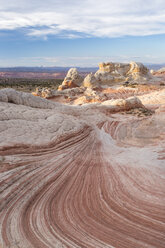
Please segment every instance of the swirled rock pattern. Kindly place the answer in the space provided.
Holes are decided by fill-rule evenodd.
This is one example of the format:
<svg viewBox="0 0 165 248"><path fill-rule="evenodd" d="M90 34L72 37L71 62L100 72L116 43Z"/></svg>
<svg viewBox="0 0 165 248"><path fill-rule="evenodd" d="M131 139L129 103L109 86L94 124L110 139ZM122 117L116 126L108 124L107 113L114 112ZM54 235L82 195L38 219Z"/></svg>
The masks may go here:
<svg viewBox="0 0 165 248"><path fill-rule="evenodd" d="M0 223L0 245L4 248L118 248L165 248L165 242L165 118L165 105L161 98L165 95L160 91L155 97L157 103L151 102L151 105L156 104L155 113L149 117L145 116L139 118L135 115L127 115L125 111L140 108L145 110L145 103L149 104L149 100L153 96L143 95L140 101L136 96L127 99L109 100L103 103L87 104L80 106L68 106L10 90L0 91Z"/></svg>

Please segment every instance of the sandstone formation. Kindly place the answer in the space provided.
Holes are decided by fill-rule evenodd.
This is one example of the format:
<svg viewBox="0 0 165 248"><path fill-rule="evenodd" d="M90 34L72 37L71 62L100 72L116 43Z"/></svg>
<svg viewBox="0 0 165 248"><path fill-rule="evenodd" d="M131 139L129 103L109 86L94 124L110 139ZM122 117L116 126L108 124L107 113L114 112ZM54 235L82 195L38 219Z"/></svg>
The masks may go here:
<svg viewBox="0 0 165 248"><path fill-rule="evenodd" d="M139 83L148 82L146 81L152 78L151 74L148 69L149 68L145 67L142 63L138 63L132 62L130 64L130 68L126 75L128 76L128 82L129 80L134 81Z"/></svg>
<svg viewBox="0 0 165 248"><path fill-rule="evenodd" d="M99 65L99 69L95 74L96 79L101 83L99 84L106 84L122 82L126 81L126 75L130 68L130 66L129 64L115 63L107 62L109 63L100 63Z"/></svg>
<svg viewBox="0 0 165 248"><path fill-rule="evenodd" d="M142 83L147 82L145 81L152 78L152 77L149 71L143 64L139 63L131 62L130 64L118 63L113 63L109 62L107 63L103 63L99 64L99 70L95 73L95 77L100 83L101 84L108 84L123 82L128 81L132 81L138 83Z"/></svg>
<svg viewBox="0 0 165 248"><path fill-rule="evenodd" d="M63 84L59 86L59 90L61 90L69 88L79 87L81 84L83 80L83 79L79 74L76 68L71 68L68 72L62 83Z"/></svg>
<svg viewBox="0 0 165 248"><path fill-rule="evenodd" d="M57 91L46 88L38 89L32 94L20 92L10 89L0 90L0 247L7 248L143 248L165 248L165 242L165 119L165 88L155 76L151 78L149 72L142 64L133 63L127 64L108 63L100 65L99 71L86 77L83 82L75 69L70 70L65 80L62 89ZM129 79L134 84L117 84ZM74 83L74 87L69 88L70 82ZM104 86L113 83L112 87ZM162 83L165 81L161 76Z"/></svg>
<svg viewBox="0 0 165 248"><path fill-rule="evenodd" d="M0 90L0 247L7 248L95 248L164 248L165 242L165 159L165 87L158 85L138 85L134 88L121 86L100 88L94 85L91 74L91 87L78 87L51 92L38 89L38 96L9 89ZM132 65L131 77L140 77L136 65ZM128 75L128 64L126 68L119 65L117 70ZM106 70L113 70L112 65L108 65ZM44 91L47 99L42 99Z"/></svg>
<svg viewBox="0 0 165 248"><path fill-rule="evenodd" d="M37 87L33 93L32 91L32 95L37 96L39 96L43 98L48 98L55 94L55 90L53 90L49 88L43 88Z"/></svg>
<svg viewBox="0 0 165 248"><path fill-rule="evenodd" d="M58 91L62 91L68 89L72 89L77 87L86 88L93 88L91 89L100 88L101 90L101 87L125 84L126 86L130 86L138 84L146 84L149 82L154 85L157 80L157 83L162 83L162 80L158 77L153 78L152 74L156 74L153 71L152 73L141 63L132 62L128 64L124 63L115 63L110 62L106 63L99 63L99 70L95 74L91 73L87 75L84 79L80 76L76 68L71 68L68 72L62 83L58 88ZM38 96L45 98L49 98L58 95L57 91L47 88L37 88L33 95Z"/></svg>
<svg viewBox="0 0 165 248"><path fill-rule="evenodd" d="M69 88L61 90L55 90L48 88L36 88L35 92L32 92L32 95L36 96L40 96L40 97L53 100L57 102L58 101L65 103L65 100L70 102L68 103L70 103L76 99L78 99L76 98L83 95L85 91L85 88L81 87L76 87L74 88Z"/></svg>
<svg viewBox="0 0 165 248"><path fill-rule="evenodd" d="M84 79L83 83L83 87L90 88L100 87L99 86L99 81L98 81L93 73L91 73L87 75Z"/></svg>
<svg viewBox="0 0 165 248"><path fill-rule="evenodd" d="M127 82L127 81L135 83L146 83L148 79L152 80L152 75L146 67L141 63L132 62L128 64L124 63L115 63L109 62L107 63L100 63L99 65L99 69L95 74L91 73L87 75L84 79L79 75L76 68L71 68L68 72L62 84L62 85L59 86L58 90L63 90L69 88L80 87L80 86L84 87L89 88L101 87L105 85L112 85L114 84Z"/></svg>

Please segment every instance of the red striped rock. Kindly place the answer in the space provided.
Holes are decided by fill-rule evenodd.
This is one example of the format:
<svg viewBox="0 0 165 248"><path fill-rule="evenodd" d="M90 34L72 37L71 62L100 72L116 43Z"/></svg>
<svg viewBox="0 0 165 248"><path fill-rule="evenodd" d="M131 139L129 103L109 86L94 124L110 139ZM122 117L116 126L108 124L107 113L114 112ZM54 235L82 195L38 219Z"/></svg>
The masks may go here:
<svg viewBox="0 0 165 248"><path fill-rule="evenodd" d="M145 100L149 102L148 94L143 96L142 102L135 97L131 99L110 101L102 103L88 104L81 106L67 106L30 95L9 90L2 90L0 94L0 229L0 245L4 248L13 248L17 247L26 248L81 248L165 248L165 242L165 157L165 109L163 100L158 100L162 93L155 95L157 109L154 115L139 117L122 112L136 108L144 108Z"/></svg>

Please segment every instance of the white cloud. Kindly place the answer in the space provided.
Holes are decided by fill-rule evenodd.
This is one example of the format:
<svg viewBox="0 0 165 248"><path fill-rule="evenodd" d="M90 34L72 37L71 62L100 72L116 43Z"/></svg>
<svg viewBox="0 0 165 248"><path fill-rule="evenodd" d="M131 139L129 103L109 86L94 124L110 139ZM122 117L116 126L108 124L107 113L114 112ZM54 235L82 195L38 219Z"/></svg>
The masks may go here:
<svg viewBox="0 0 165 248"><path fill-rule="evenodd" d="M13 30L21 28L25 28L25 31L28 36L39 37L43 37L45 38L50 35L54 35L71 38L84 37L117 37L126 35L139 36L158 34L165 34L165 1L163 0L109 0L105 0L102 2L99 0L85 0L81 1L73 0L49 0L45 1L35 0L0 0L0 30Z"/></svg>

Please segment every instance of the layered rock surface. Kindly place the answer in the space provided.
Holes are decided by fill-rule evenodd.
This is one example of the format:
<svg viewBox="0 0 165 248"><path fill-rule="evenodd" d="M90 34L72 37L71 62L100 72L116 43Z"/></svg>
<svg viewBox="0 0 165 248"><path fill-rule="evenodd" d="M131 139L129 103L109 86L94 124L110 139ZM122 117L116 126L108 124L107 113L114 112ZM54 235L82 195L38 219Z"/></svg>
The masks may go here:
<svg viewBox="0 0 165 248"><path fill-rule="evenodd" d="M4 248L14 248L18 247L25 248L76 248L80 247L89 248L164 248L165 240L165 221L164 217L165 211L165 127L165 87L151 86L139 86L135 88L120 87L115 89L109 88L102 89L79 88L61 90L51 101L27 93L23 93L10 89L0 90L0 183L1 187L0 198L0 245ZM94 104L90 99L97 100ZM78 101L83 106L76 105ZM86 100L80 100L84 96Z"/></svg>

